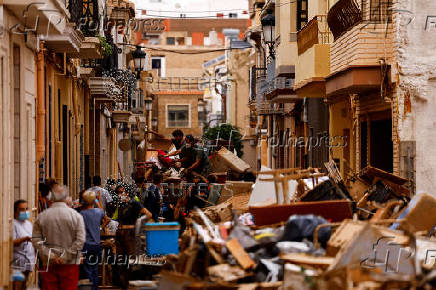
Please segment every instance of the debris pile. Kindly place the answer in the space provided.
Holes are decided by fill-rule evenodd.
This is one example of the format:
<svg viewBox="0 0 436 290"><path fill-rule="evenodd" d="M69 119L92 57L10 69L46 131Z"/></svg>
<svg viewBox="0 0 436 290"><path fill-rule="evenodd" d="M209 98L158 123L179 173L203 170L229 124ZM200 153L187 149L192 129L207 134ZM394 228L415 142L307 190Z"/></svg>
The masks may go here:
<svg viewBox="0 0 436 290"><path fill-rule="evenodd" d="M408 180L369 166L345 182L332 162L325 165L329 173L323 173L317 169L291 169L271 170L264 168L259 172L255 183L229 181L214 185L220 189L215 205L193 210L186 218L186 228L180 235L180 254L167 256L167 262L160 274L159 289L363 289L432 288L436 283L436 239L433 235L436 222L436 197L423 193L411 197ZM239 163L228 164L222 161L221 165L237 167Z"/></svg>

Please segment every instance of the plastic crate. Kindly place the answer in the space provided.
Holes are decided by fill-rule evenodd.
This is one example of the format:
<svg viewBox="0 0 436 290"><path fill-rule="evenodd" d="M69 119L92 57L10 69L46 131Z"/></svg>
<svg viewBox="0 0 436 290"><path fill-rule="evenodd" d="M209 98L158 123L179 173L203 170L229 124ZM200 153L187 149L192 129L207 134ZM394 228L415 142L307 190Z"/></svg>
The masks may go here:
<svg viewBox="0 0 436 290"><path fill-rule="evenodd" d="M147 255L152 256L161 256L171 254L179 254L179 242L178 242L180 226L178 222L164 222L162 223L146 223L145 227L146 243L146 251Z"/></svg>

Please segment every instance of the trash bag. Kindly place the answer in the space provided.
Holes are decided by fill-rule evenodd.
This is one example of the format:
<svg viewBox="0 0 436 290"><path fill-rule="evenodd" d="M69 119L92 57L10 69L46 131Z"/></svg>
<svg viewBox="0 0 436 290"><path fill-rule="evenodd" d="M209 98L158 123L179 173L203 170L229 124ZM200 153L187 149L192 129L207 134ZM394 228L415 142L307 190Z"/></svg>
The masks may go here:
<svg viewBox="0 0 436 290"><path fill-rule="evenodd" d="M285 225L284 233L280 241L295 241L299 242L304 240L302 239L307 239L310 241L314 242L313 239L314 231L318 225L329 223L323 218L318 216L312 215L292 215L288 220ZM330 238L331 234L331 227L326 227L320 229L318 233L318 239L321 245L325 247L327 242Z"/></svg>
<svg viewBox="0 0 436 290"><path fill-rule="evenodd" d="M234 238L238 239L238 240L242 247L246 250L254 249L258 247L259 243L252 237L250 228L248 226L244 226L239 219L238 215L235 214L233 219L234 225L232 230L229 235L229 240Z"/></svg>
<svg viewBox="0 0 436 290"><path fill-rule="evenodd" d="M246 250L249 250L258 247L258 243L251 235L250 228L246 226L240 225L235 225L229 236L229 239L237 238L242 247Z"/></svg>

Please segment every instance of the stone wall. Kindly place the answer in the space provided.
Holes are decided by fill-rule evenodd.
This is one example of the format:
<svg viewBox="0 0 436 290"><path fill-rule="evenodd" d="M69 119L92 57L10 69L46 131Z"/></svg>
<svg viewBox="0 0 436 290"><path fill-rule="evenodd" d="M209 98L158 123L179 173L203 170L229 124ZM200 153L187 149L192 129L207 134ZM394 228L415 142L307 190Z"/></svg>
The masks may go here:
<svg viewBox="0 0 436 290"><path fill-rule="evenodd" d="M416 192L426 192L436 195L436 181L434 177L436 170L436 147L433 142L436 138L436 122L434 117L436 105L436 44L435 37L436 29L435 24L436 6L436 2L432 0L399 0L395 8L398 12L394 20L395 29L396 63L393 74L398 82L398 133L400 145L405 142L410 142L416 147L411 150L413 166L409 171L416 168L415 178L416 182ZM402 168L404 173L408 171Z"/></svg>

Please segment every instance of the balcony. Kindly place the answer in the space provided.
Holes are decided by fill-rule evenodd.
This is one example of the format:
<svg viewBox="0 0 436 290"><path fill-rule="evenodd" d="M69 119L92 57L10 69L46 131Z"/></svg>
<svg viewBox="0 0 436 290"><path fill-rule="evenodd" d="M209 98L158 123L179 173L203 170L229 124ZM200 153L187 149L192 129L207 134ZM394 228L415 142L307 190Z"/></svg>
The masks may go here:
<svg viewBox="0 0 436 290"><path fill-rule="evenodd" d="M83 79L88 80L89 78L89 77L93 76L94 72L94 69L90 67L84 67L80 66L78 69L78 76Z"/></svg>
<svg viewBox="0 0 436 290"><path fill-rule="evenodd" d="M85 39L81 31L76 29L74 23L69 23L69 22L65 24L63 32L59 34L48 34L41 39L46 41L46 46L51 49L55 52L60 53L66 52L69 55L75 56L79 53L82 43Z"/></svg>
<svg viewBox="0 0 436 290"><path fill-rule="evenodd" d="M308 22L297 34L298 56L296 67L296 72L295 89L299 97L323 97L325 94L325 77L329 75L330 71L330 44L333 38L327 24L327 17L324 15L318 15Z"/></svg>
<svg viewBox="0 0 436 290"><path fill-rule="evenodd" d="M334 36L334 41L331 47L331 75L352 66L368 66L379 65L379 59L384 58L388 62L393 53L392 21L391 16L391 7L383 6L371 7L371 0L363 0L359 5L354 1L346 0L341 0L330 9L328 16L328 24Z"/></svg>
<svg viewBox="0 0 436 290"><path fill-rule="evenodd" d="M110 77L90 77L88 81L88 84L91 96L99 98L105 98L109 101L113 101L116 99L113 96L120 94L120 90L117 87L114 79Z"/></svg>
<svg viewBox="0 0 436 290"><path fill-rule="evenodd" d="M45 41L47 47L51 49L55 52L65 52L68 54L74 54L79 51L83 37L82 33L76 30L74 24L70 22L70 12L68 11L64 0L49 0L35 1L13 0L5 0L1 3L6 6L16 17L21 24L17 26L11 24L11 33L23 34L23 31L27 31L27 44L31 47L37 47L35 35L38 35L39 39ZM28 43L30 41L35 43Z"/></svg>
<svg viewBox="0 0 436 290"><path fill-rule="evenodd" d="M135 8L133 3L129 1L125 0L108 0L107 3L107 14L109 19L116 22L120 21L124 23L126 23L131 19L135 17Z"/></svg>
<svg viewBox="0 0 436 290"><path fill-rule="evenodd" d="M265 76L257 80L257 98L270 100L274 102L292 102L298 100L293 89L295 83L295 79L288 77L276 77L270 80L265 79Z"/></svg>
<svg viewBox="0 0 436 290"><path fill-rule="evenodd" d="M362 12L359 3L355 0L340 0L329 10L328 17L328 23L331 30L333 34L335 40L337 39L353 27L362 21Z"/></svg>
<svg viewBox="0 0 436 290"><path fill-rule="evenodd" d="M115 110L111 112L112 118L112 120L116 123L128 123L132 114L133 113L127 110Z"/></svg>
<svg viewBox="0 0 436 290"><path fill-rule="evenodd" d="M276 114L279 115L284 114L284 109L282 105L278 104L273 104L267 101L262 101L257 104L256 109L258 115L272 115Z"/></svg>
<svg viewBox="0 0 436 290"><path fill-rule="evenodd" d="M79 57L82 59L97 59L102 58L100 41L98 37L85 37L81 45L80 50Z"/></svg>
<svg viewBox="0 0 436 290"><path fill-rule="evenodd" d="M366 0L359 1L355 0L339 0L330 10L328 14L328 24L334 36L334 41L331 45L330 52L330 74L327 79L326 86L326 95L356 93L362 89L369 90L375 90L380 87L381 76L380 61L388 65L392 62L394 53L393 44L392 9L388 2L375 5L374 1Z"/></svg>
<svg viewBox="0 0 436 290"><path fill-rule="evenodd" d="M327 19L327 15L317 15L302 28L297 34L297 38L298 54L300 55L312 47L317 44L327 44L331 43L332 39L331 33L328 26Z"/></svg>

